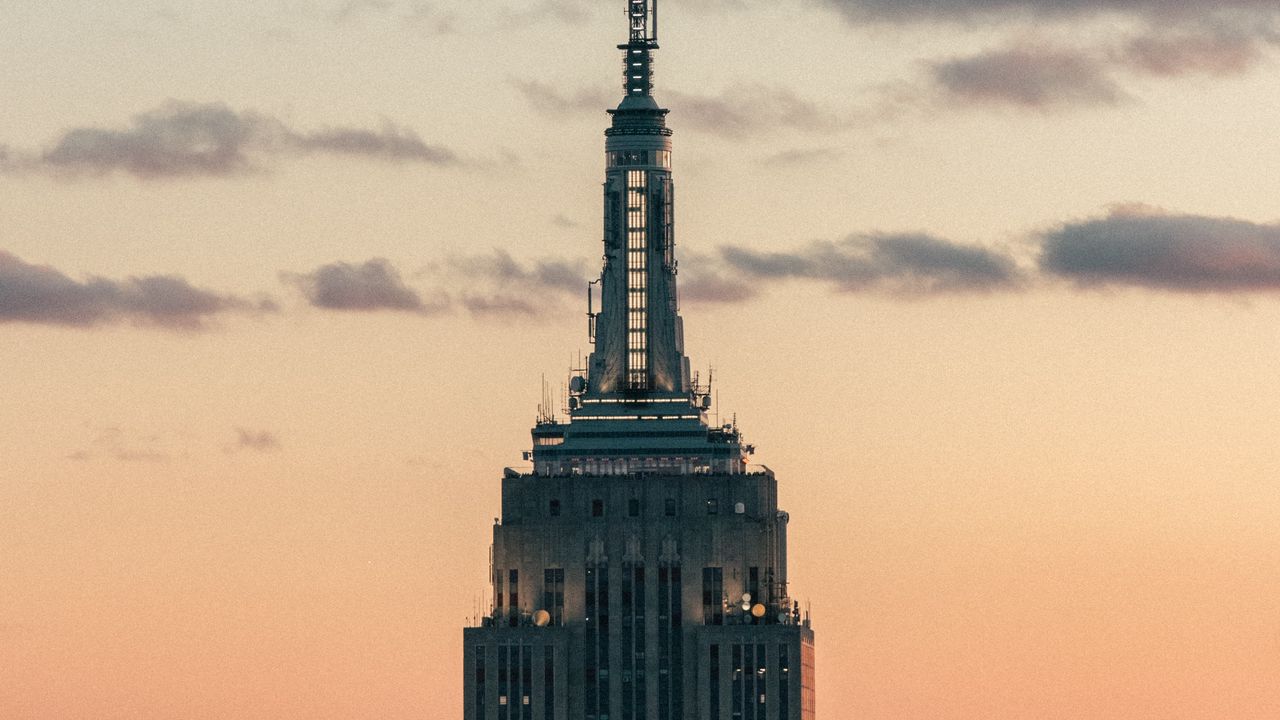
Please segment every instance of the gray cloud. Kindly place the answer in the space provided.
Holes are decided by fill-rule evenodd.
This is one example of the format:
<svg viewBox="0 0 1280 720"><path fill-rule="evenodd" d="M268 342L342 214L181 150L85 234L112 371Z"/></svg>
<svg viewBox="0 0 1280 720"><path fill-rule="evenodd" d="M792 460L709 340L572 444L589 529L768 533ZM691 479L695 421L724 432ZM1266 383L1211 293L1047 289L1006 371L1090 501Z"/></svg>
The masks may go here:
<svg viewBox="0 0 1280 720"><path fill-rule="evenodd" d="M525 264L518 263L507 251L495 249L491 255L461 256L450 258L448 262L450 268L470 279L491 282L497 287L510 287L514 285L533 290L550 290L560 292L582 294L587 284L585 261L578 259L546 258L535 260Z"/></svg>
<svg viewBox="0 0 1280 720"><path fill-rule="evenodd" d="M832 132L848 127L853 121L799 96L789 88L746 83L729 87L717 95L664 90L662 96L669 99L672 107L678 108L682 125L711 134L735 138L762 131L785 128L809 132Z"/></svg>
<svg viewBox="0 0 1280 720"><path fill-rule="evenodd" d="M519 92L535 111L551 117L580 116L582 112L590 112L603 113L606 109L617 105L622 97L613 97L600 88L581 88L572 92L565 92L556 85L535 80L525 80L513 78L508 81Z"/></svg>
<svg viewBox="0 0 1280 720"><path fill-rule="evenodd" d="M759 161L762 166L775 168L811 165L837 160L845 154L837 148L831 148L789 149L766 156Z"/></svg>
<svg viewBox="0 0 1280 720"><path fill-rule="evenodd" d="M1013 289L1020 284L1021 274L1013 260L1006 255L984 248L963 246L924 234L876 234L852 236L841 242L815 242L800 250L788 252L760 252L733 246L721 247L722 258L732 268L762 279L784 279L795 278L829 281L842 291L853 292L876 290L908 295Z"/></svg>
<svg viewBox="0 0 1280 720"><path fill-rule="evenodd" d="M457 156L449 149L439 146L428 145L412 130L385 123L380 131L352 128L331 128L313 132L301 133L290 132L287 136L292 144L302 151L352 155L389 160L416 161L438 165L445 165L457 162Z"/></svg>
<svg viewBox="0 0 1280 720"><path fill-rule="evenodd" d="M1101 218L1070 223L1045 234L1039 264L1043 273L1075 281L1082 286L1135 286L1174 291L1224 293L1280 290L1280 224L1259 224L1237 219L1167 214L1141 207L1122 207Z"/></svg>
<svg viewBox="0 0 1280 720"><path fill-rule="evenodd" d="M841 12L852 21L880 20L885 21L969 20L984 17L1006 17L1017 13L1046 17L1058 17L1102 13L1117 13L1139 15L1163 20L1233 12L1266 15L1275 14L1280 7L1274 0L1157 0L820 0L825 4Z"/></svg>
<svg viewBox="0 0 1280 720"><path fill-rule="evenodd" d="M235 444L236 449L264 452L273 452L282 448L277 435L266 430L252 430L244 428L236 428L237 437Z"/></svg>
<svg viewBox="0 0 1280 720"><path fill-rule="evenodd" d="M333 20L337 23L347 23L366 15L376 15L388 12L395 4L389 0L349 0L338 7L333 16Z"/></svg>
<svg viewBox="0 0 1280 720"><path fill-rule="evenodd" d="M948 97L972 104L1002 104L1028 108L1043 108L1065 104L1114 104L1123 98L1124 94L1109 76L1107 67L1095 58L1077 51L1039 48L1017 48L991 51L934 63L930 67L932 79Z"/></svg>
<svg viewBox="0 0 1280 720"><path fill-rule="evenodd" d="M324 265L307 274L281 273L281 280L298 288L312 306L325 309L363 312L388 310L427 314L444 310L448 303L442 300L428 303L415 291L404 283L399 272L385 259L375 258L358 265L339 262Z"/></svg>
<svg viewBox="0 0 1280 720"><path fill-rule="evenodd" d="M179 330L200 330L216 316L231 312L253 313L274 311L276 305L270 300L252 301L195 287L179 276L163 275L133 277L120 281L95 276L78 282L52 267L30 264L9 253L0 251L0 322L15 322L86 327L119 321Z"/></svg>
<svg viewBox="0 0 1280 720"><path fill-rule="evenodd" d="M156 109L136 115L126 128L77 127L66 131L43 153L33 154L25 161L0 162L0 169L39 168L68 172L102 174L120 170L142 178L193 176L225 176L261 168L265 160L282 156L320 153L440 165L454 164L458 158L447 148L428 144L411 130L387 123L377 130L336 126L316 131L297 131L276 118L251 111L236 111L221 103L198 103L170 101Z"/></svg>
<svg viewBox="0 0 1280 720"><path fill-rule="evenodd" d="M248 169L251 164L247 153L251 145L260 144L262 136L275 132L275 123L253 113L237 113L220 103L200 104L171 102L158 109L137 115L129 129L111 129L84 127L68 130L41 158L43 164L53 168L97 172L123 170L141 177L177 175L221 175Z"/></svg>
<svg viewBox="0 0 1280 720"><path fill-rule="evenodd" d="M1219 25L1187 29L1157 29L1129 40L1114 60L1132 70L1159 77L1172 77L1196 73L1220 76L1239 75L1255 67L1263 58L1264 43L1276 43L1275 33L1257 28L1249 29Z"/></svg>
<svg viewBox="0 0 1280 720"><path fill-rule="evenodd" d="M747 301L759 295L757 285L745 279L727 277L713 268L689 273L682 273L678 285L679 297L682 303L701 304L733 304Z"/></svg>
<svg viewBox="0 0 1280 720"><path fill-rule="evenodd" d="M463 306L474 315L497 317L523 316L532 317L540 314L541 308L525 298L509 294L501 294L487 295L476 293L463 294L462 301Z"/></svg>
<svg viewBox="0 0 1280 720"><path fill-rule="evenodd" d="M495 249L492 254L450 257L443 268L439 268L452 284L465 283L465 288L461 293L461 304L472 314L482 316L536 316L559 308L566 298L584 297L587 284L586 261L581 259L545 258L522 262L518 261L505 251Z"/></svg>

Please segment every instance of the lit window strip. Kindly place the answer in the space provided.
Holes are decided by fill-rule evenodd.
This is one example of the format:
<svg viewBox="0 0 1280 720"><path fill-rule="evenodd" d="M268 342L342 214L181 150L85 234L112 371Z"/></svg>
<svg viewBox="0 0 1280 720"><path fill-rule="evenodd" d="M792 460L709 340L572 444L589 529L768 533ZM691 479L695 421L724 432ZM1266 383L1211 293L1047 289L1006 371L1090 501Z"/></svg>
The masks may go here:
<svg viewBox="0 0 1280 720"><path fill-rule="evenodd" d="M647 248L647 172L632 170L627 172L627 216L628 344L628 386L638 389L647 389Z"/></svg>

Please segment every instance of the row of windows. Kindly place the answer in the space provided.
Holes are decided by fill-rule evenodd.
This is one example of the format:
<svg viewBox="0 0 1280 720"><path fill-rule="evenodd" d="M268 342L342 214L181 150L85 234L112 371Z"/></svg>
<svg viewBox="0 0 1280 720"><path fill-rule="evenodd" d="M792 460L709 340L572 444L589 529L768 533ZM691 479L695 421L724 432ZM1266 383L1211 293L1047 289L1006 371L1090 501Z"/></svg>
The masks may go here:
<svg viewBox="0 0 1280 720"><path fill-rule="evenodd" d="M704 501L703 506L707 515L717 515L720 511L720 503L718 498L708 498ZM592 517L605 517L605 502L601 499L595 499L591 501L590 510ZM676 499L667 497L664 501L664 516L673 517L678 514L678 505ZM628 517L639 517L641 513L641 501L637 498L628 498ZM558 499L550 499L548 507L549 516L558 517L562 515L562 502ZM740 515L745 513L745 503L739 502L734 504L733 512Z"/></svg>
<svg viewBox="0 0 1280 720"><path fill-rule="evenodd" d="M532 677L532 661L535 647L528 645L499 645L497 649L497 674L496 681L498 716L500 720L531 720L533 684ZM490 678L485 645L476 645L475 649L473 673L474 681L474 717L482 720L486 716L486 703ZM543 653L543 717L549 720L554 717L555 686L555 653L552 645L542 647Z"/></svg>
<svg viewBox="0 0 1280 720"><path fill-rule="evenodd" d="M607 167L647 166L654 165L666 169L672 169L672 153L668 150L629 150L607 152Z"/></svg>

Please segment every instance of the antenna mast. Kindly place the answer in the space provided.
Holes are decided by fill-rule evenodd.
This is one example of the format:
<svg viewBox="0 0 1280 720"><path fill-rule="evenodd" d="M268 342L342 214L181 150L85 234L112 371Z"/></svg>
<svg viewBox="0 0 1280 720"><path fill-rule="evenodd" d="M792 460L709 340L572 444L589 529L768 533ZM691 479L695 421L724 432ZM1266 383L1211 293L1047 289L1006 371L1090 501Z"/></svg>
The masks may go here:
<svg viewBox="0 0 1280 720"><path fill-rule="evenodd" d="M649 97L652 89L652 56L651 51L658 48L657 37L657 0L627 0L627 13L629 26L629 42L618 47L626 52L625 69L625 86L627 97Z"/></svg>
<svg viewBox="0 0 1280 720"><path fill-rule="evenodd" d="M627 13L630 20L630 43L635 44L656 45L657 39L657 0L628 0L628 8Z"/></svg>

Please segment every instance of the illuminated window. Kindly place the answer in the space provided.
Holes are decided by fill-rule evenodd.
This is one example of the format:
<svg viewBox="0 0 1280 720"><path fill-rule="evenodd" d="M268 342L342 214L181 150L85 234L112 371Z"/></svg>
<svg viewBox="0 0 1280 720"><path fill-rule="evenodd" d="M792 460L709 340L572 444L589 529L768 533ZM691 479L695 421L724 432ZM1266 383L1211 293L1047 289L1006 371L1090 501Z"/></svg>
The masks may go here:
<svg viewBox="0 0 1280 720"><path fill-rule="evenodd" d="M648 243L648 179L646 171L630 170L627 174L627 322L628 333L627 374L628 388L642 390L648 387L647 346L648 267L647 263ZM628 154L636 156L637 161L648 162L648 152Z"/></svg>

